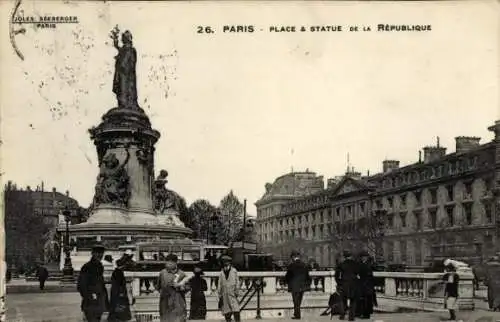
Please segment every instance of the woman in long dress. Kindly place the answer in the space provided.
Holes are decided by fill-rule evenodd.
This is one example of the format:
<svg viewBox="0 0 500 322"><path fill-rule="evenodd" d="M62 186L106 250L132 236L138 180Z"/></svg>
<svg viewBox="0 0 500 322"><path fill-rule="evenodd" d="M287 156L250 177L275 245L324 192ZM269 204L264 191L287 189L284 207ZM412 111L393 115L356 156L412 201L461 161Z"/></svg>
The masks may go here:
<svg viewBox="0 0 500 322"><path fill-rule="evenodd" d="M160 318L160 322L185 322L187 313L186 308L185 294L189 287L188 280L189 280L184 272L177 268L178 257L174 254L170 254L166 256L165 270L164 268L160 273L157 286L160 293L160 300L159 304Z"/></svg>
<svg viewBox="0 0 500 322"><path fill-rule="evenodd" d="M205 320L207 312L206 302L206 298L204 292L208 290L207 283L203 277L203 272L200 267L194 267L194 277L190 281L191 298L190 307L190 311L189 320Z"/></svg>
<svg viewBox="0 0 500 322"><path fill-rule="evenodd" d="M130 321L132 318L130 307L129 289L127 287L124 271L127 267L131 265L131 257L125 253L121 258L116 261L116 267L112 274L111 281L110 304L110 308L108 318L108 322L113 322Z"/></svg>

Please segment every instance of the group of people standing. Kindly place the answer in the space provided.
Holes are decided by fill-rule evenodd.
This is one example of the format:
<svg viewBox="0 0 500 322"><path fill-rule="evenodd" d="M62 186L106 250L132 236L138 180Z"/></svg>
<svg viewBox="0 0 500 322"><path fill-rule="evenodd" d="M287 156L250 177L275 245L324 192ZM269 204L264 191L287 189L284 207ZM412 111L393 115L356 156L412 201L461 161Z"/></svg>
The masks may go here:
<svg viewBox="0 0 500 322"><path fill-rule="evenodd" d="M203 273L200 267L195 267L193 276L189 277L181 270L177 266L177 255L171 254L166 257L166 267L160 273L157 285L156 286L160 293L160 300L159 309L161 322L185 322L188 317L187 315L185 294L190 291L191 297L189 316L189 320L202 320L206 319L207 310L206 305L206 300L204 292L207 291L207 284L203 277ZM226 255L221 258L223 266L219 276L217 292L219 296L219 307L225 318L226 322L232 321L233 316L235 322L241 322L240 311L240 307L238 299L239 295L239 280L237 270L231 264L231 258Z"/></svg>
<svg viewBox="0 0 500 322"><path fill-rule="evenodd" d="M135 264L130 253L126 253L117 261L111 277L111 287L109 299L104 279L104 267L101 261L109 256L104 257L104 246L97 245L92 248L91 260L81 267L77 288L82 297L81 308L87 322L100 322L104 312L108 312L108 322L130 321L132 317L130 306L134 302L127 286L124 271ZM201 267L195 267L190 277L177 266L178 259L175 254L168 254L165 259L165 267L159 274L155 287L160 292L159 310L161 322L184 322L188 319L193 320L205 320L208 313L205 293L208 289ZM356 317L369 320L377 303L375 289L374 264L372 259L365 250L355 259L349 251L344 251L342 260L338 262L335 272L335 278L337 289L330 299L329 304L331 314L338 314L342 321L347 316L349 321L354 321ZM232 258L224 254L221 258L222 267L217 284L218 304L226 322L241 322L239 297L240 285L237 271L232 265ZM312 282L310 274L311 266L302 261L299 253L295 251L291 255L291 261L287 268L285 279L293 301L293 319L301 319L301 307L304 293L310 290ZM443 280L445 284L445 307L450 311L450 319L456 319L455 311L457 306L459 277L452 265L448 265ZM189 291L191 298L189 314L187 310L186 295Z"/></svg>
<svg viewBox="0 0 500 322"><path fill-rule="evenodd" d="M108 255L104 256L105 248L101 245L95 245L92 249L91 260L82 266L78 280L77 288L82 298L81 309L87 322L100 322L104 313L109 311L108 322L130 321L132 319L130 307L133 303L133 299L127 287L124 270L134 265L132 254L125 254L115 262L116 266L111 277L111 287L109 299L105 284L103 260L110 260ZM189 276L177 267L178 257L174 254L168 254L165 259L165 267L159 274L155 287L160 292L159 310L161 322L184 322L188 319L193 320L206 320L207 311L205 293L208 289L207 283L204 279L201 267L195 267L193 276ZM222 265L218 285L219 307L227 322L232 321L233 316L235 322L240 322L239 287L239 280L237 270L232 266L230 257L225 255L221 259ZM191 298L189 317L187 313L186 295L189 291Z"/></svg>
<svg viewBox="0 0 500 322"><path fill-rule="evenodd" d="M348 320L353 321L357 316L368 320L373 312L373 309L377 304L375 292L375 284L373 272L373 265L367 252L360 253L360 260L355 260L350 252L346 251L343 254L343 260L339 262L335 271L335 278L337 285L337 289L336 294L332 295L335 300L333 304L330 300L331 312L339 314L341 320L345 319L346 311L348 314ZM311 289L312 278L310 275L311 266L302 261L299 252L295 251L291 253L291 262L288 266L285 278L288 287L288 291L291 293L294 307L292 319L301 319L301 306L304 293Z"/></svg>
<svg viewBox="0 0 500 322"><path fill-rule="evenodd" d="M132 255L127 253L115 262L116 266L111 277L111 283L110 298L108 295L104 279L104 267L102 263L105 249L103 245L95 245L92 249L91 260L82 266L78 280L77 288L82 298L81 309L87 322L100 322L104 312L109 312L108 317L109 322L129 321L132 318L130 309L131 297L127 288L124 271L128 266L133 264ZM113 260L108 257L108 260Z"/></svg>
<svg viewBox="0 0 500 322"><path fill-rule="evenodd" d="M349 321L354 321L355 317L359 317L363 319L369 319L373 311L374 306L377 306L377 302L375 290L375 281L373 271L373 263L369 254L365 251L360 252L358 259L354 259L350 251L343 251L343 261L340 262L335 271L335 280L337 284L337 291L339 296L338 311L341 320L344 319L347 311Z"/></svg>

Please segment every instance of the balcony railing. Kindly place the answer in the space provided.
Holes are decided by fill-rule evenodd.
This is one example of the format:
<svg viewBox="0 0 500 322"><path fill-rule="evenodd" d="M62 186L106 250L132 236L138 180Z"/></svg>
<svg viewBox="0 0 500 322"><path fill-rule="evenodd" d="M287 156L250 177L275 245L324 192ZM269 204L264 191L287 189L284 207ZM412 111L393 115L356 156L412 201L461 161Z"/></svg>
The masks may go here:
<svg viewBox="0 0 500 322"><path fill-rule="evenodd" d="M381 272L375 272L375 289L378 299L379 307L387 306L423 310L434 310L441 309L443 305L443 295L442 274L436 273ZM247 318L255 318L255 311L262 312L262 316L287 316L293 308L285 279L285 272L239 272L240 294L244 294L258 281L263 286L260 292L260 301L251 298L241 315ZM158 272L127 272L126 276L133 295L136 301L133 307L137 321L155 321L158 317L159 294L155 287ZM337 290L333 271L312 271L311 275L312 279L309 292L305 294L303 306L306 313L313 311L317 314L327 306L329 296ZM217 307L217 288L219 272L206 272L203 278L207 281L208 289L205 293L207 300L208 319L218 319L223 318ZM459 309L474 309L472 281L473 277L471 273L460 273L459 294ZM189 308L189 294L187 300Z"/></svg>

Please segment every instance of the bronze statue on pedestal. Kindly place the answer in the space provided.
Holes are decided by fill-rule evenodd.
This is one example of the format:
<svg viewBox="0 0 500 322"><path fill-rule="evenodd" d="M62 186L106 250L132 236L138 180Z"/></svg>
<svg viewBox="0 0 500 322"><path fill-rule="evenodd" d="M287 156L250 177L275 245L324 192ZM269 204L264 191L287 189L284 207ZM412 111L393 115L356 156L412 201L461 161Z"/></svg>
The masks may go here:
<svg viewBox="0 0 500 322"><path fill-rule="evenodd" d="M111 32L110 36L113 40L114 47L118 50L118 55L114 57L116 58L113 86L113 91L116 95L118 102L118 107L132 109L140 109L137 100L136 71L137 54L132 42L132 34L127 30L122 35L122 47L119 46L118 36L120 32L117 25Z"/></svg>

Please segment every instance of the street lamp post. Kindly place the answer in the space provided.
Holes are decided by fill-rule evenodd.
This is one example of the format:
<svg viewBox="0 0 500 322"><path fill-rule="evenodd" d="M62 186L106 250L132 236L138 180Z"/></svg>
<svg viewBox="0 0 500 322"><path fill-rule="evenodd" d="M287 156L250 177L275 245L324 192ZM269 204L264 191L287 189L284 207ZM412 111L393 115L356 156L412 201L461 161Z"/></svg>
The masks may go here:
<svg viewBox="0 0 500 322"><path fill-rule="evenodd" d="M69 231L69 223L71 219L71 212L67 206L63 211L64 219L65 217L66 226L64 242L64 247L65 259L64 263L63 272L62 283L74 283L74 271L72 265L70 253L71 249Z"/></svg>
<svg viewBox="0 0 500 322"><path fill-rule="evenodd" d="M208 227L210 239L212 244L215 244L216 242L216 226L218 219L217 213L215 211L210 218L209 221L209 227Z"/></svg>

